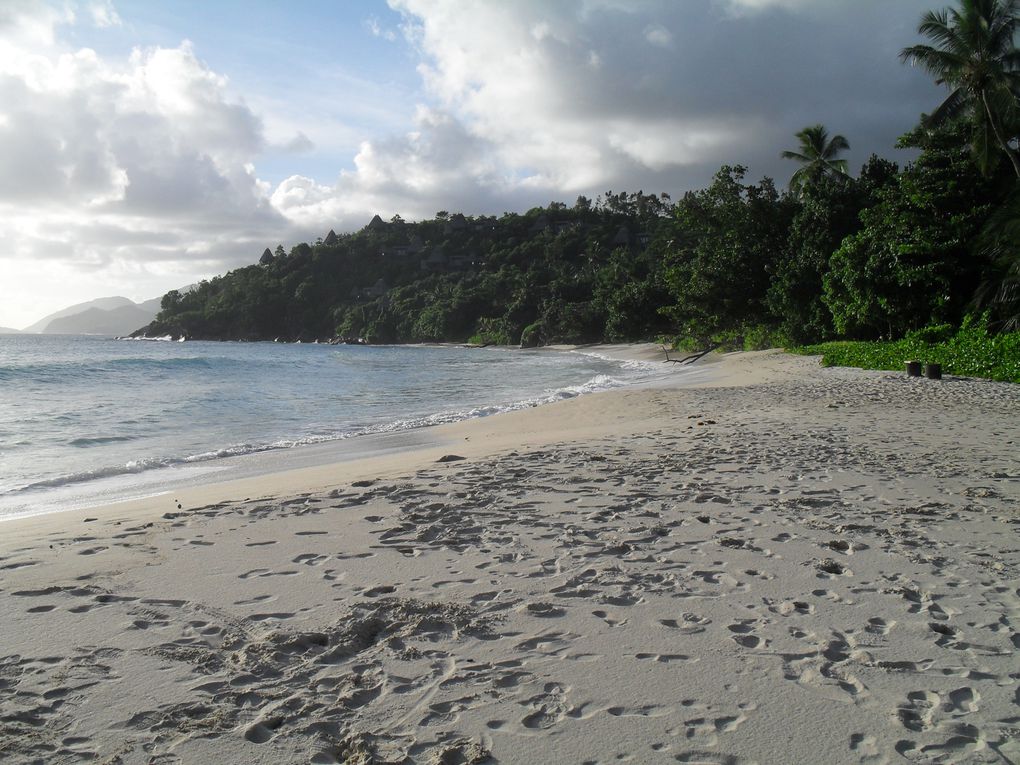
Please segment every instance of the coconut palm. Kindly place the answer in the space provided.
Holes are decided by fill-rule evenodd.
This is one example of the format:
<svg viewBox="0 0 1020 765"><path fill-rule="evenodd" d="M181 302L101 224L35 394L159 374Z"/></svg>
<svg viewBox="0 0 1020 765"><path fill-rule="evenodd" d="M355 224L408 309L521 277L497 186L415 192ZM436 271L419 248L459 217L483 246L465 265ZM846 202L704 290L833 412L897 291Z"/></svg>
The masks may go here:
<svg viewBox="0 0 1020 765"><path fill-rule="evenodd" d="M978 252L986 258L991 265L975 295L971 307L978 310L990 309L1004 331L1020 331L1020 184L1018 184L997 210L992 213L978 238Z"/></svg>
<svg viewBox="0 0 1020 765"><path fill-rule="evenodd" d="M934 76L937 83L951 87L951 93L936 110L922 121L925 126L936 126L968 113L973 124L972 148L981 170L987 174L993 169L997 158L996 147L1007 155L1020 178L1020 156L1012 145L1020 125L1020 55L1015 46L1015 35L1020 23L1020 0L960 0L960 7L927 12L917 30L935 44L906 47L901 53L902 60L922 67Z"/></svg>
<svg viewBox="0 0 1020 765"><path fill-rule="evenodd" d="M816 183L825 176L848 176L847 160L837 158L840 152L849 150L849 144L843 135L835 135L830 140L826 128L821 124L806 127L795 135L800 141L799 151L783 151L781 157L802 162L802 167L792 176L789 186L792 191L800 193L808 186Z"/></svg>

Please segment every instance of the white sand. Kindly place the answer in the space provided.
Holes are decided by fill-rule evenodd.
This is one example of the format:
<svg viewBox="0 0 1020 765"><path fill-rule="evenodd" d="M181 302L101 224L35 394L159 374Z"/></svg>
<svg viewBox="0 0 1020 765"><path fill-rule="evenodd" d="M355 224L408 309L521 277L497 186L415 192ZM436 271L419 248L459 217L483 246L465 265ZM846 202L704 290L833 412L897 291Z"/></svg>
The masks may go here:
<svg viewBox="0 0 1020 765"><path fill-rule="evenodd" d="M12 521L0 525L0 761L15 763L612 763L1007 763L1020 761L1020 386L956 379L937 382L884 373L823 369L812 359L767 353L723 356L700 387L612 391L523 412L436 428L430 446L394 456L302 470L94 510ZM444 453L467 458L441 464Z"/></svg>

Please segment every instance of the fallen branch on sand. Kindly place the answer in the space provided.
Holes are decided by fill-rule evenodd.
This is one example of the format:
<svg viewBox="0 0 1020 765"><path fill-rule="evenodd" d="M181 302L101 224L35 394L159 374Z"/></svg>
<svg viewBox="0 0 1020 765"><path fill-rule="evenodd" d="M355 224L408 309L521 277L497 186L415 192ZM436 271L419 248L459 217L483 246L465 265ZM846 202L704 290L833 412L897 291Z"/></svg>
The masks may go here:
<svg viewBox="0 0 1020 765"><path fill-rule="evenodd" d="M669 356L670 349L663 347L663 351L666 357L663 363L692 364L704 356L720 347L721 343L714 343L705 349L697 353L689 355L681 359L674 359Z"/></svg>

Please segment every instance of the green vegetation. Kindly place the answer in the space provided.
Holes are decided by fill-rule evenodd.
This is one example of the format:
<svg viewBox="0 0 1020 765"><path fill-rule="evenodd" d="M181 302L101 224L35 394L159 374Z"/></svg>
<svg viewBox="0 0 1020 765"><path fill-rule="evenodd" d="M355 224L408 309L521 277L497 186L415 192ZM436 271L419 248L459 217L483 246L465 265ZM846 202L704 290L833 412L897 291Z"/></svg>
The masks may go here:
<svg viewBox="0 0 1020 765"><path fill-rule="evenodd" d="M1020 125L1020 56L1014 44L1020 4L1012 0L960 0L960 9L926 14L918 31L934 44L904 48L903 59L923 66L952 91L946 101L898 143L916 152L916 159L903 168L873 155L854 178L841 154L850 143L817 124L798 132L799 148L782 154L801 164L786 191L769 178L750 183L741 165L723 166L707 188L686 193L674 202L667 194L612 193L495 217L471 217L444 211L419 222L375 217L365 229L291 247L266 248L256 263L205 282L185 294L167 293L158 318L143 332L211 339L359 341L386 343L444 341L533 346L559 342L613 342L666 337L685 347L795 345L828 341L853 341L809 347L831 362L900 369L905 355L942 363L947 372L1016 380L1017 344L1015 332L1020 323L1020 170L1015 171ZM951 328L947 337L931 342L933 325ZM980 324L966 319L977 312L986 317Z"/></svg>
<svg viewBox="0 0 1020 765"><path fill-rule="evenodd" d="M918 30L935 45L916 45L903 49L901 58L921 66L933 75L938 83L949 85L953 89L937 110L923 120L927 127L938 126L962 116L970 123L974 156L984 173L990 172L1003 154L1010 160L1016 175L1020 178L1020 157L1014 146L1019 107L1017 97L1020 80L1015 42L1018 19L1017 3L1013 0L960 0L960 8L928 12L922 20Z"/></svg>
<svg viewBox="0 0 1020 765"><path fill-rule="evenodd" d="M791 191L801 193L806 187L816 185L822 178L849 174L848 164L846 160L837 158L839 153L850 149L847 139L841 135L833 136L830 140L826 128L821 124L807 127L796 134L800 144L799 151L784 151L781 156L801 163L802 167L795 172L789 184Z"/></svg>
<svg viewBox="0 0 1020 765"><path fill-rule="evenodd" d="M849 366L862 368L903 371L907 360L941 364L944 373L957 375L983 377L996 380L1020 383L1020 332L992 335L979 323L966 322L958 331L950 325L937 325L909 334L901 340L886 342L838 341L795 348L795 352L806 355L821 355L824 366Z"/></svg>

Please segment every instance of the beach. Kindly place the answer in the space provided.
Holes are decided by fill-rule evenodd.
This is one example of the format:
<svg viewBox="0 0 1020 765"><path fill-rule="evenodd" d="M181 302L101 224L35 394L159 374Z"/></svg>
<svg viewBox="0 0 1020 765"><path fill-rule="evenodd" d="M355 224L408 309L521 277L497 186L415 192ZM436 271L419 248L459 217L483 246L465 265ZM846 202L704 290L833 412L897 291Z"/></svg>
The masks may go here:
<svg viewBox="0 0 1020 765"><path fill-rule="evenodd" d="M1020 759L1020 386L952 377L936 381L893 373L819 367L818 359L771 351L706 357L706 373L675 385L610 390L529 409L429 428L410 448L103 506L0 523L0 761L15 763L707 763L1009 763ZM646 346L601 350L656 361L662 352Z"/></svg>

